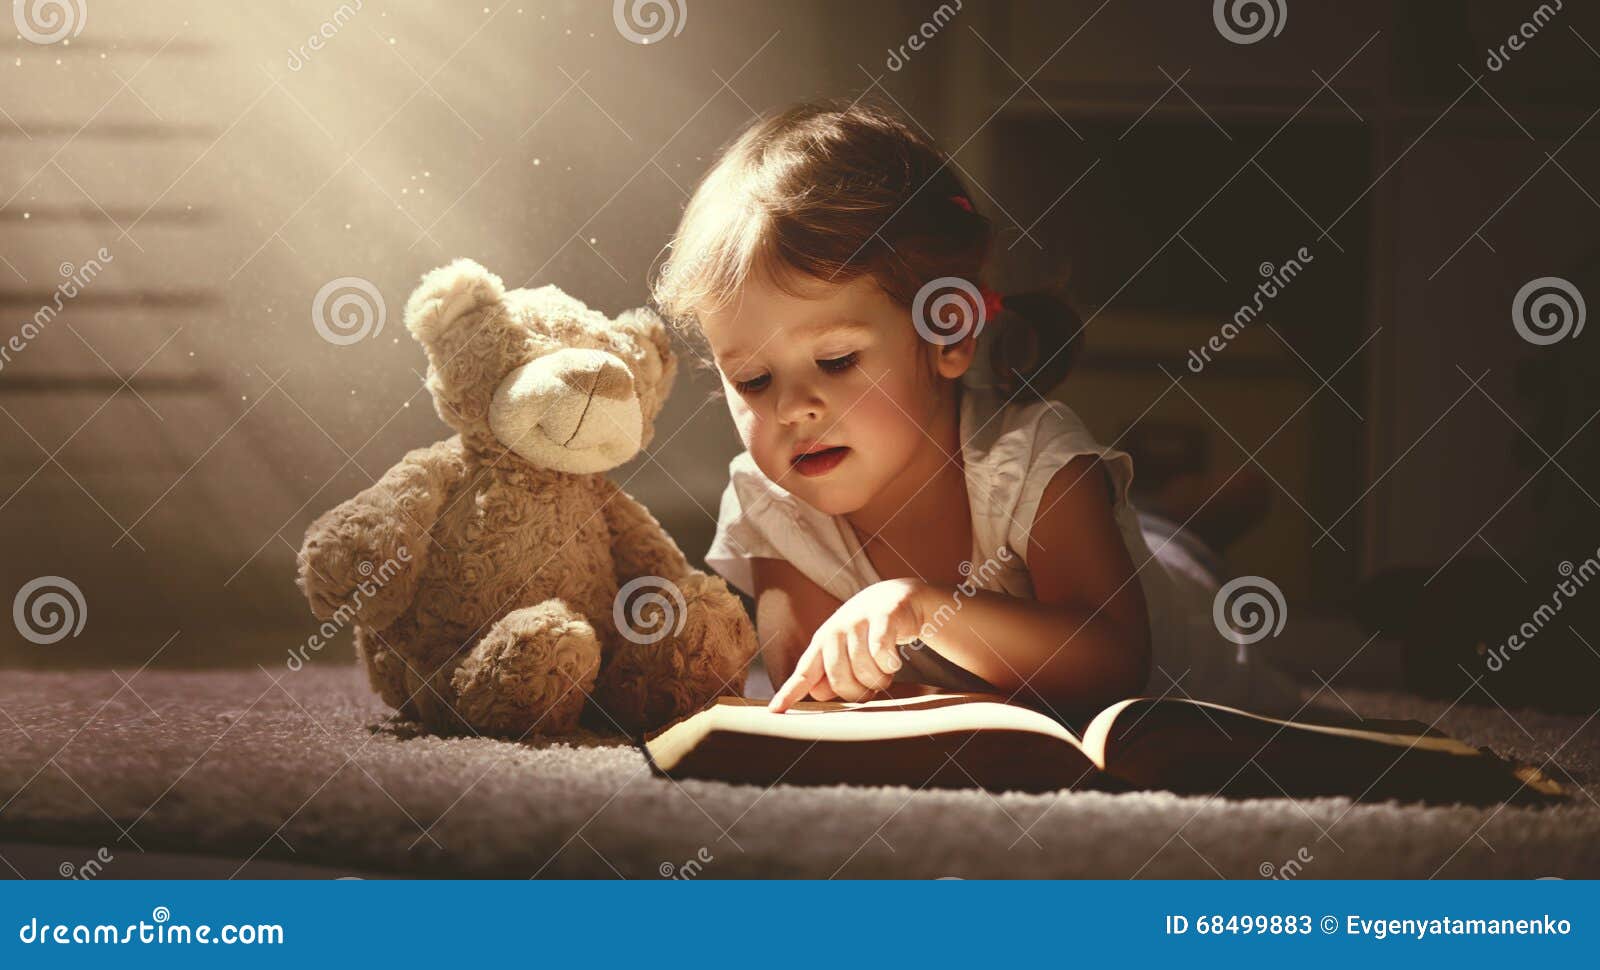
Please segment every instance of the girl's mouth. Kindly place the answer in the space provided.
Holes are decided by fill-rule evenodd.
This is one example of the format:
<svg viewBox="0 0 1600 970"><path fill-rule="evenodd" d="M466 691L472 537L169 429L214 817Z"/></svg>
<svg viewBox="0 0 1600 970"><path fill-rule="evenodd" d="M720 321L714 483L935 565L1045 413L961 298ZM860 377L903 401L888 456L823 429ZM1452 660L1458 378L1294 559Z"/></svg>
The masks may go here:
<svg viewBox="0 0 1600 970"><path fill-rule="evenodd" d="M813 477L823 475L837 467L848 455L851 449L845 446L839 446L813 452L796 459L793 464L795 469L801 474L807 477Z"/></svg>

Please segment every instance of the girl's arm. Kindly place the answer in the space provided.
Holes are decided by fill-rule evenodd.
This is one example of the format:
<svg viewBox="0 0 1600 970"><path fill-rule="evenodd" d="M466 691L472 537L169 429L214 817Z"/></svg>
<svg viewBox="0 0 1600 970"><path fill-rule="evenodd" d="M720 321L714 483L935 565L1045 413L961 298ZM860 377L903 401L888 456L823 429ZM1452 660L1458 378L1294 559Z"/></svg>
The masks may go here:
<svg viewBox="0 0 1600 970"><path fill-rule="evenodd" d="M787 561L768 558L752 558L756 610L756 624L764 660L774 689L787 680L816 629L837 610L842 603L813 582Z"/></svg>
<svg viewBox="0 0 1600 970"><path fill-rule="evenodd" d="M1100 462L1093 456L1081 456L1059 470L1044 491L1030 534L1028 560L1035 596L1034 601L987 591L955 600L956 589L921 585L918 594L924 642L947 658L1002 689L1020 693L1025 701L1035 694L1051 706L1090 711L1143 691L1150 673L1151 653L1147 608L1137 573L1112 513L1112 493Z"/></svg>
<svg viewBox="0 0 1600 970"><path fill-rule="evenodd" d="M768 707L781 712L805 696L859 700L888 686L900 664L896 644L917 637L941 655L1001 689L1077 713L1093 711L1143 690L1150 671L1150 636L1143 590L1113 514L1112 491L1097 458L1085 455L1059 470L1045 489L1030 534L1028 560L1034 588L1034 600L981 590L971 597L915 579L892 579L869 586L827 615L832 598L796 608L787 593L775 601L776 623L762 627L779 637L768 645L775 680L793 668ZM806 641L803 627L815 630Z"/></svg>

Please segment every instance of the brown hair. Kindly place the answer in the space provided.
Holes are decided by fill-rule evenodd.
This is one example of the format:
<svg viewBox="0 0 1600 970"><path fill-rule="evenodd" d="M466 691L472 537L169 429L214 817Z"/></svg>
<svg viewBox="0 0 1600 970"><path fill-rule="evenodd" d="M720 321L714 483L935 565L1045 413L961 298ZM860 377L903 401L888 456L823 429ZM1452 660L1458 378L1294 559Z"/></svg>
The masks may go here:
<svg viewBox="0 0 1600 970"><path fill-rule="evenodd" d="M724 306L751 276L760 276L792 294L806 278L843 283L869 274L893 300L909 308L926 285L952 278L978 287L993 239L993 224L974 207L964 184L938 148L891 112L861 102L825 101L801 104L755 121L728 145L691 197L652 291L661 313L682 328L702 310ZM988 323L991 371L1002 390L1042 395L1067 375L1081 345L1082 322L1057 289L1005 295L1001 317Z"/></svg>

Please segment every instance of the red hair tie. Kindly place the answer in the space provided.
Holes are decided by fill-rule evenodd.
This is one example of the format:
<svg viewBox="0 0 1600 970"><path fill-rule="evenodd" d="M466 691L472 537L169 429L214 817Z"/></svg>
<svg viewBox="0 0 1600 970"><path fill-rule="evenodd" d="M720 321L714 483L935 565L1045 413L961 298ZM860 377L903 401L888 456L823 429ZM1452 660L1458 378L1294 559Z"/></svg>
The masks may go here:
<svg viewBox="0 0 1600 970"><path fill-rule="evenodd" d="M999 317L1003 310L1003 296L994 290L980 284L979 292L984 301L985 319L992 322Z"/></svg>

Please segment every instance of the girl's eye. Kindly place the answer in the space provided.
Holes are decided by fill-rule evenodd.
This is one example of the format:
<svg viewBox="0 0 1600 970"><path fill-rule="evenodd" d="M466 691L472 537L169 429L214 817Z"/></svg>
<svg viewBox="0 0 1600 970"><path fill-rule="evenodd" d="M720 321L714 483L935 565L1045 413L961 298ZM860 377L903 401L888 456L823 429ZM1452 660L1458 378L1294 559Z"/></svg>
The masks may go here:
<svg viewBox="0 0 1600 970"><path fill-rule="evenodd" d="M855 364L859 355L853 352L839 357L818 361L818 365L830 373L838 373L847 370Z"/></svg>
<svg viewBox="0 0 1600 970"><path fill-rule="evenodd" d="M856 364L858 359L858 353L853 352L838 357L816 361L818 366L830 373L840 373L847 370ZM733 384L740 393L747 394L758 392L766 387L770 380L770 375L763 374L757 377L743 380L733 380Z"/></svg>

